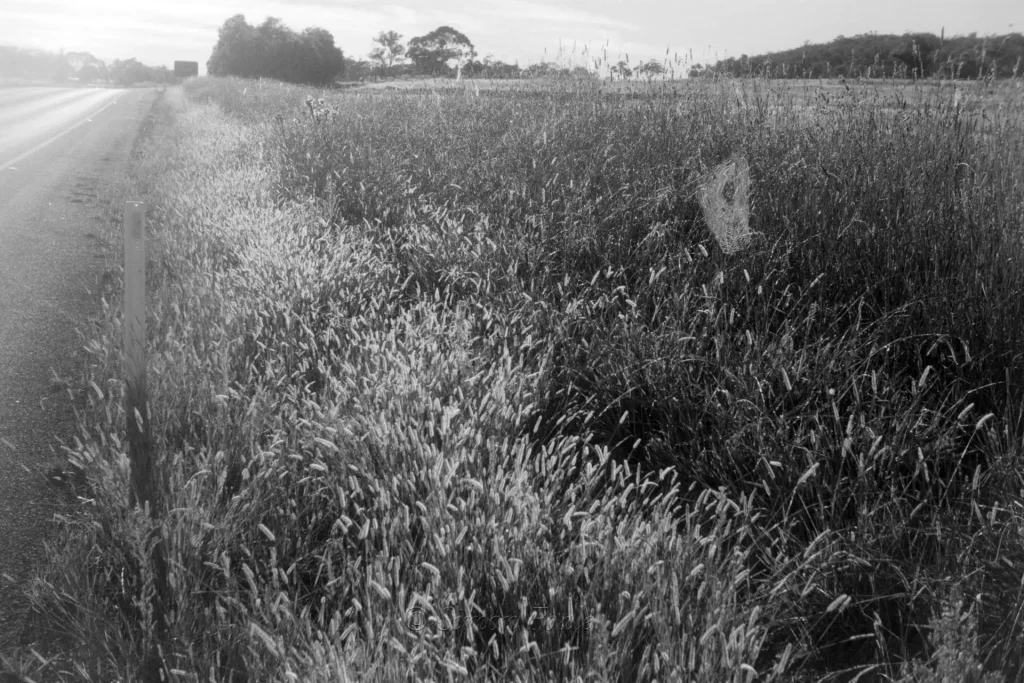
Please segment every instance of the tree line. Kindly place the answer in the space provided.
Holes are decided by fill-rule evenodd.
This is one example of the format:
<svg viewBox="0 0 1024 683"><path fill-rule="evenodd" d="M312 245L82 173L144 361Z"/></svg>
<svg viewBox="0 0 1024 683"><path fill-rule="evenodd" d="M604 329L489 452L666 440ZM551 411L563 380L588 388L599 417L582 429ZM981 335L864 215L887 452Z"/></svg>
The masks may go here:
<svg viewBox="0 0 1024 683"><path fill-rule="evenodd" d="M344 54L335 44L333 35L324 29L315 27L296 32L284 25L280 19L269 17L259 26L250 25L241 13L228 19L220 29L218 40L207 63L207 74L218 76L230 75L248 78L269 78L283 81L323 86L332 83L344 70Z"/></svg>
<svg viewBox="0 0 1024 683"><path fill-rule="evenodd" d="M83 84L98 83L109 83L125 86L146 82L155 83L171 83L175 81L174 72L165 66L147 66L132 58L123 60L117 59L108 64L87 52L54 52L10 46L0 46L0 77L52 82L62 84L78 82Z"/></svg>
<svg viewBox="0 0 1024 683"><path fill-rule="evenodd" d="M456 29L446 25L407 41L396 31L381 31L373 40L375 46L365 59L347 58L329 31L314 26L297 33L272 16L259 25L250 25L241 13L224 21L207 65L208 74L271 79L326 87L343 76L351 80L415 76L509 78L565 76L590 77L594 74L584 66L566 67L548 61L523 67L486 56L481 60L471 39ZM881 34L871 33L850 37L840 36L829 42L759 55L724 59L708 65L695 64L689 71L691 78L715 74L780 78L947 78L1016 77L1024 74L1024 36L1020 33L981 37L975 35L947 37L943 33L938 36L930 33ZM146 66L134 58L106 63L85 52L55 53L0 45L0 77L55 81L108 82L123 86L143 82L174 83L174 72L166 66ZM609 67L612 78L658 78L666 73L665 65L655 60L632 65L622 61Z"/></svg>
<svg viewBox="0 0 1024 683"><path fill-rule="evenodd" d="M428 34L410 39L407 44L402 44L403 36L395 31L382 31L372 40L376 45L368 56L370 60L350 61L350 77L360 78L373 77L392 77L418 75L483 77L491 78L572 77L592 77L594 72L583 66L565 66L552 62L542 62L523 67L498 60L489 55L480 60L472 42L464 34L449 26L441 26ZM630 66L625 60L611 67L611 76L626 79L634 77L651 78L666 73L665 65L655 59Z"/></svg>
<svg viewBox="0 0 1024 683"><path fill-rule="evenodd" d="M773 78L972 78L1012 78L1024 74L1024 36L1020 33L980 37L973 33L966 36L945 37L944 31L938 36L931 33L906 33L902 35L868 33L851 37L841 36L827 43L805 45L799 48L753 56L743 55L718 61L712 65L695 65L690 72L691 76L722 74L741 76L757 75Z"/></svg>
<svg viewBox="0 0 1024 683"><path fill-rule="evenodd" d="M284 26L279 19L270 17L258 26L249 25L241 13L228 19L220 29L217 43L207 64L208 74L271 78L284 81L317 85L326 85L347 74L351 78L415 73L446 76L462 73L464 69L475 71L484 66L476 61L476 50L469 38L454 28L443 26L403 44L401 35L393 31L381 32L375 39L376 46L369 55L373 64L345 58L343 51L334 44L333 35L321 28L307 28L299 34Z"/></svg>

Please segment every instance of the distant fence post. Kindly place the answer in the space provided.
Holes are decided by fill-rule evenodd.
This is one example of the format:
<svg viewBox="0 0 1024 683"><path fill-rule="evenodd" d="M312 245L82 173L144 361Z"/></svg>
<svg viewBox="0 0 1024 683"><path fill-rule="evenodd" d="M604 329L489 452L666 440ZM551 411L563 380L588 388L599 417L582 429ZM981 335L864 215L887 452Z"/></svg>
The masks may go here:
<svg viewBox="0 0 1024 683"><path fill-rule="evenodd" d="M146 339L145 277L146 251L145 206L143 202L126 202L124 216L124 318L123 335L126 391L125 405L131 474L132 501L143 507L147 502L151 507L151 513L155 514L157 502L150 439L149 413L147 403L145 339Z"/></svg>

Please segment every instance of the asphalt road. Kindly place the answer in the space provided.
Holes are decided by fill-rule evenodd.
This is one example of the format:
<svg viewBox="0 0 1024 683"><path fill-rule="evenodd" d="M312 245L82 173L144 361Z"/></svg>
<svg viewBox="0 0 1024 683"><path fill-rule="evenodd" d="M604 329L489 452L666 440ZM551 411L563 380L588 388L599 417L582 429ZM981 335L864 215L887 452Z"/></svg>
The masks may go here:
<svg viewBox="0 0 1024 683"><path fill-rule="evenodd" d="M76 332L98 308L97 282L104 268L104 253L97 238L108 215L101 203L102 188L123 173L139 128L157 95L154 90L35 88L0 88L0 652L14 639L23 605L19 587L40 555L55 501L45 482L45 469L59 460L61 438L67 444L75 432L72 399L53 378L79 378L81 370L81 342Z"/></svg>

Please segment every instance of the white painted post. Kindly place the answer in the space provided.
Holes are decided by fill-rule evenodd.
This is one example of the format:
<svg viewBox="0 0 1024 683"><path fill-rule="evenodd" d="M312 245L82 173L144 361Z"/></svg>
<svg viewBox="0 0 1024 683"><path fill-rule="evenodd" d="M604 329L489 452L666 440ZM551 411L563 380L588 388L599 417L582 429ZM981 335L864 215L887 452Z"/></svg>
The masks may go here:
<svg viewBox="0 0 1024 683"><path fill-rule="evenodd" d="M129 499L132 504L144 508L155 521L160 519L160 491L153 453L146 381L146 318L145 295L146 248L145 205L141 202L125 202L123 227L124 257L124 317L123 334L126 428L131 466ZM157 522L150 533L157 537L152 556L156 589L151 602L157 630L157 635L143 668L142 680L157 682L163 680L159 645L166 641L167 627L166 608L170 598L165 547L161 525Z"/></svg>
<svg viewBox="0 0 1024 683"><path fill-rule="evenodd" d="M145 343L146 336L145 277L146 251L145 204L140 202L126 202L124 213L124 323L123 327L124 377L126 384L125 405L131 474L132 498L138 505L156 505L151 456L149 445L149 418L147 403Z"/></svg>
<svg viewBox="0 0 1024 683"><path fill-rule="evenodd" d="M144 344L146 332L145 309L145 239L144 204L140 202L126 202L124 214L124 322L123 339L125 355L125 364L126 380L130 385L140 380L145 382L145 349Z"/></svg>

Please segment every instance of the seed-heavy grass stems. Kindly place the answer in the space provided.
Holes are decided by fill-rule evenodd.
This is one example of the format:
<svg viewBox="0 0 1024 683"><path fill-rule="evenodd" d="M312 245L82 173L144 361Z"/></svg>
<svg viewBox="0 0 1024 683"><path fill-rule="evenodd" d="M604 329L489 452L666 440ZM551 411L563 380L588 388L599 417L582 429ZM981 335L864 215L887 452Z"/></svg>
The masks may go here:
<svg viewBox="0 0 1024 683"><path fill-rule="evenodd" d="M957 84L960 94L922 84L831 90L731 80L654 84L625 91L587 79L501 88L316 93L276 83L199 79L187 84L188 105L168 115L138 171L154 207L149 336L152 417L167 513L162 519L171 591L163 666L177 680L809 680L865 674L910 680L964 680L982 670L1019 677L1024 610L1020 448L1022 416L1024 153L1019 84ZM122 322L111 307L90 333L92 392L70 463L82 473L82 514L70 519L32 589L36 629L57 628L68 647L43 668L129 681L154 635L148 519L128 507L116 341ZM721 253L702 217L697 189L714 167L740 153L748 161L751 239L734 254Z"/></svg>

